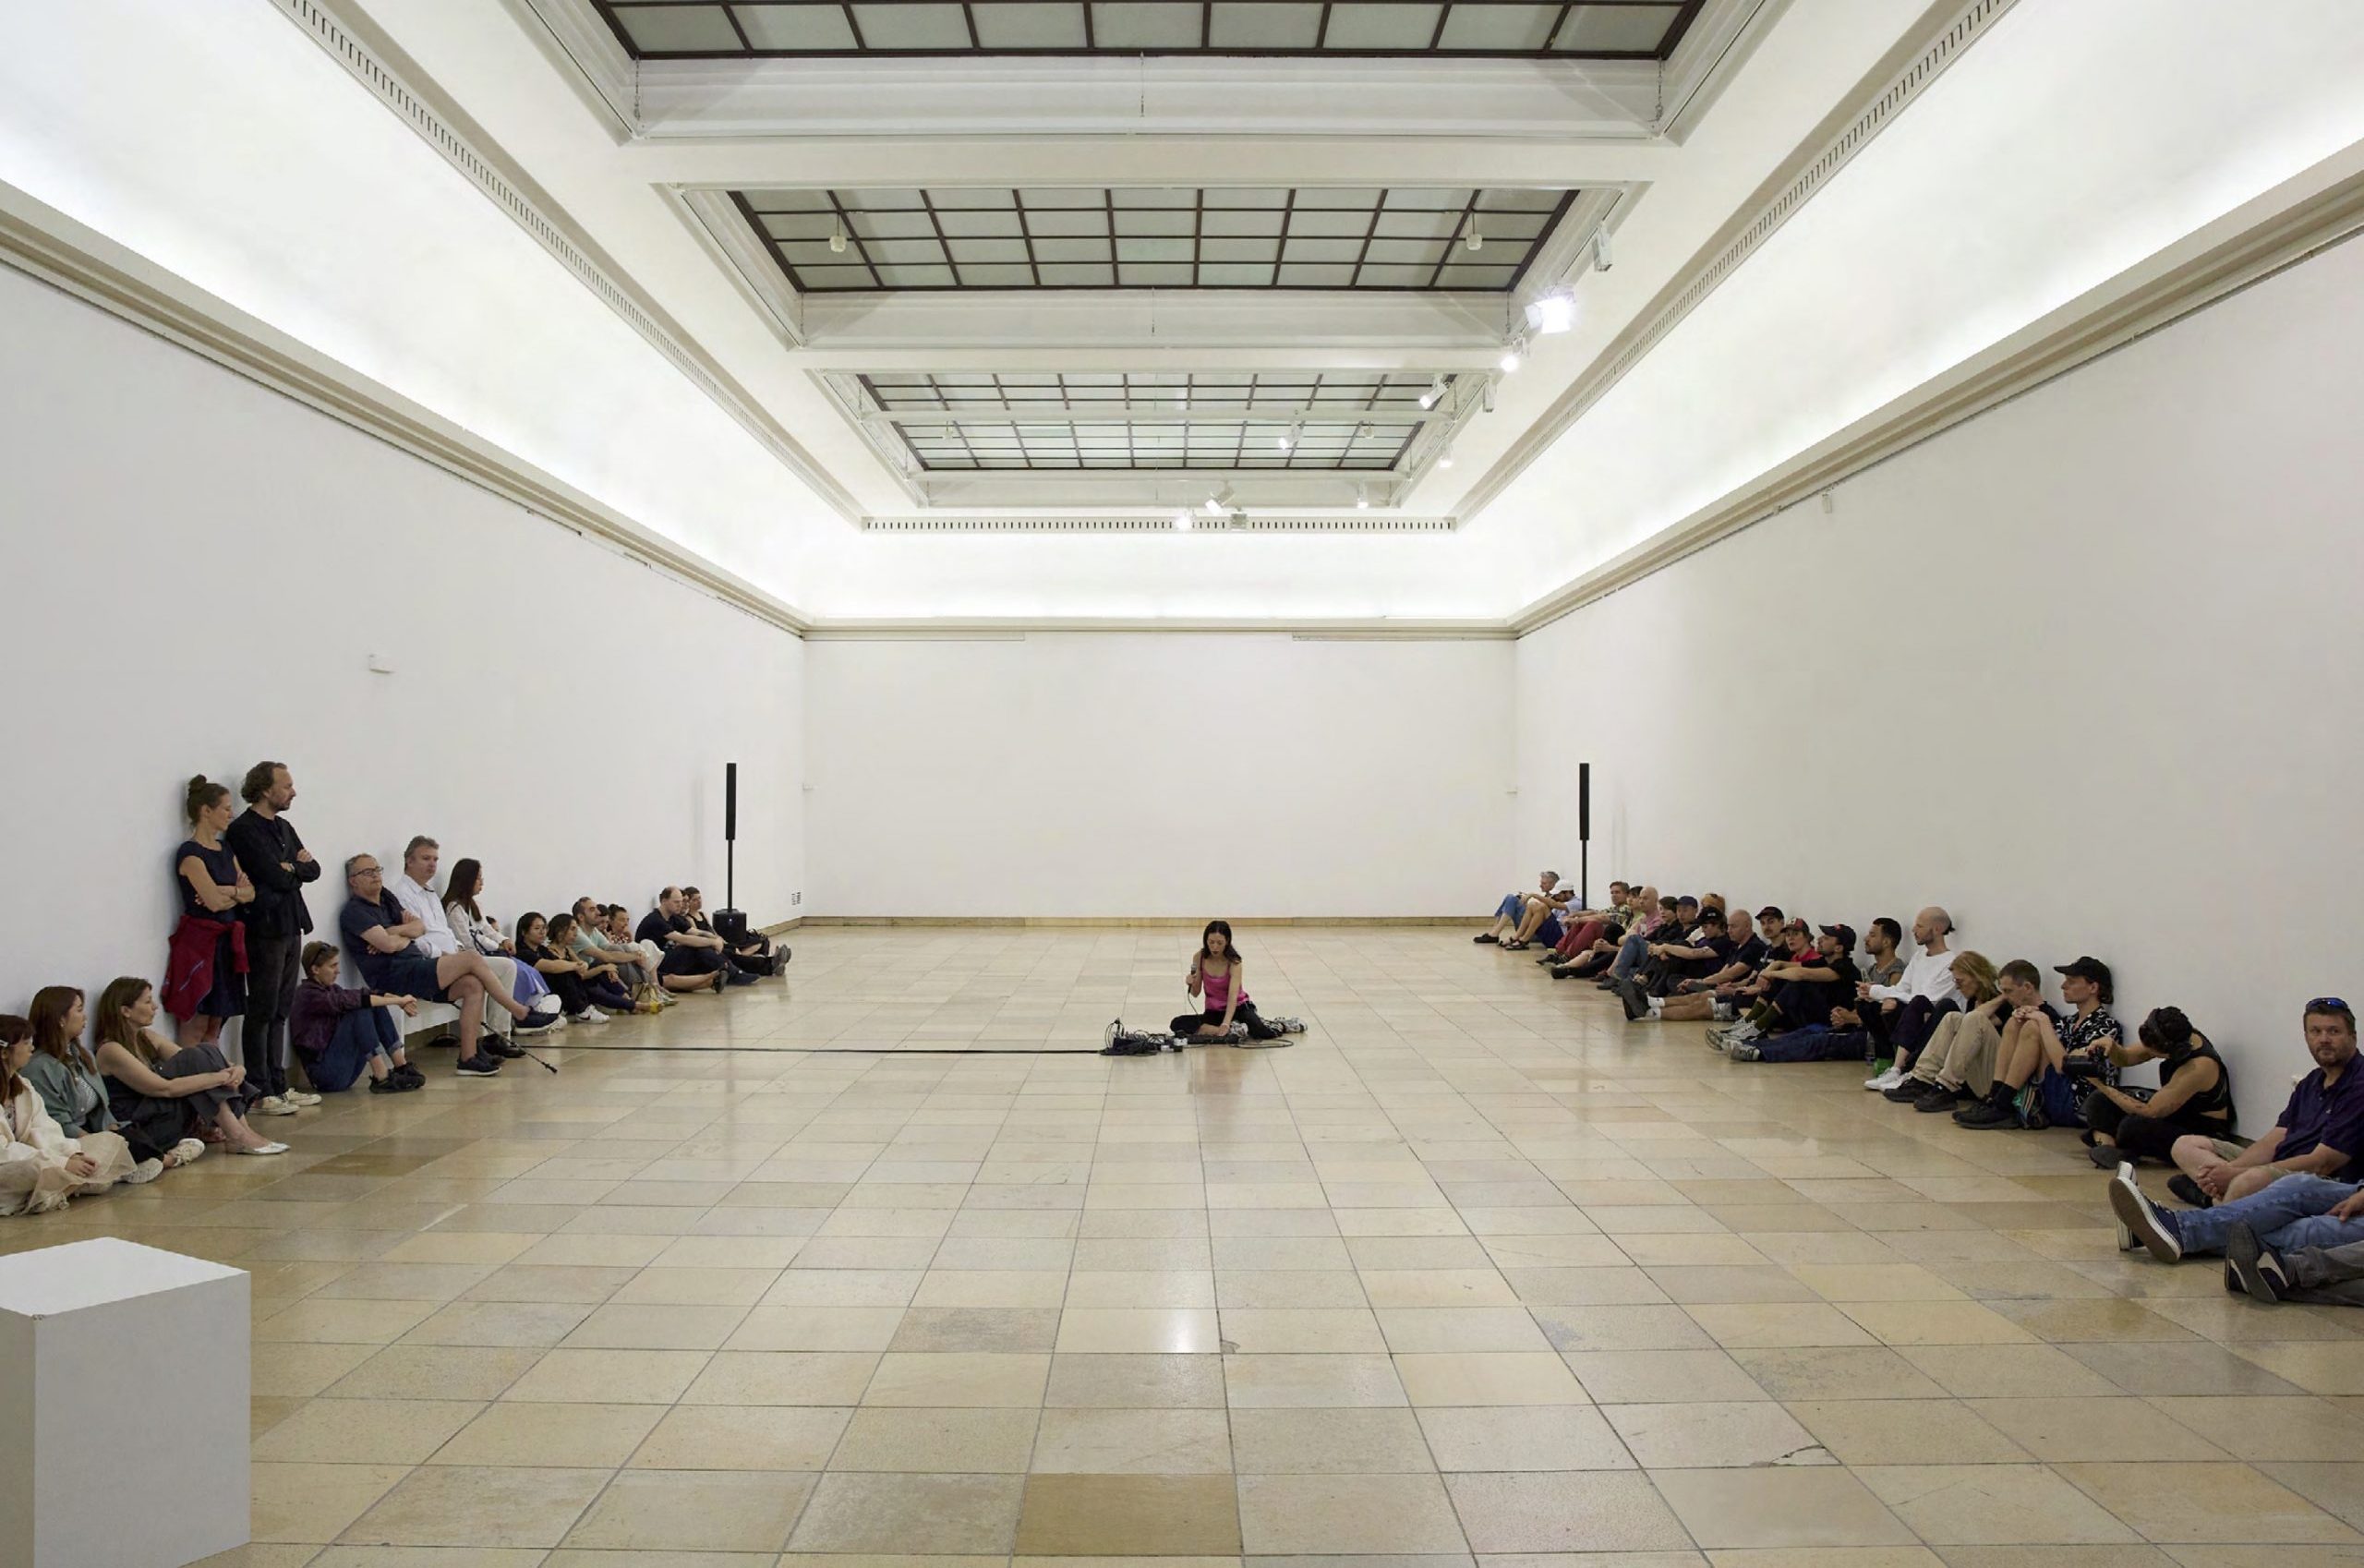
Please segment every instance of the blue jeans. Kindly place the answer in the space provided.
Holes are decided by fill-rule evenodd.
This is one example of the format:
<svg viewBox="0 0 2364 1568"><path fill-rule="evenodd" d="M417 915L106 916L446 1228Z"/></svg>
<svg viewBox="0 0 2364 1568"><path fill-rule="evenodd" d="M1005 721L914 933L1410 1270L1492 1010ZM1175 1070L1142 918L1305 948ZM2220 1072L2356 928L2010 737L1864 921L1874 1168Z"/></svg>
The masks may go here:
<svg viewBox="0 0 2364 1568"><path fill-rule="evenodd" d="M2185 1253L2221 1252L2230 1224L2245 1224L2275 1250L2336 1247L2364 1240L2364 1218L2340 1220L2332 1218L2328 1211L2358 1191L2358 1184L2332 1181L2310 1174L2285 1175L2256 1194L2205 1209L2176 1212L2173 1224Z"/></svg>
<svg viewBox="0 0 2364 1568"><path fill-rule="evenodd" d="M340 1092L351 1088L365 1073L369 1057L401 1049L404 1041L387 1007L365 1007L346 1013L339 1021L332 1040L316 1061L308 1065L308 1073L315 1089L323 1093Z"/></svg>
<svg viewBox="0 0 2364 1568"><path fill-rule="evenodd" d="M1626 936L1622 941L1609 973L1615 978L1627 978L1635 972L1647 957L1646 949L1652 938L1645 935L1636 934Z"/></svg>
<svg viewBox="0 0 2364 1568"><path fill-rule="evenodd" d="M1516 919L1520 914L1523 908L1525 895L1517 893L1514 893L1503 899L1495 911L1497 919Z"/></svg>

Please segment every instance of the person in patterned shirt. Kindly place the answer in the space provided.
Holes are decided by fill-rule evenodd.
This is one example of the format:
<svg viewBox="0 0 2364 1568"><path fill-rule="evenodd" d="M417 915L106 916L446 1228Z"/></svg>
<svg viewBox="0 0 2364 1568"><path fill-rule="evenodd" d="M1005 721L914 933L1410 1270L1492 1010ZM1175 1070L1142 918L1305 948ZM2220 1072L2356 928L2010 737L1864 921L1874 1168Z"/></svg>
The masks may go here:
<svg viewBox="0 0 2364 1568"><path fill-rule="evenodd" d="M2065 1024L2056 1027L2039 1008L2021 1007L2014 1017L2020 1026L1998 1060L1994 1083L1985 1100L1955 1115L1958 1125L1977 1129L2083 1126L2078 1104L2085 1081L2115 1085L2120 1066L2112 1048L2123 1046L2123 1029L2107 1006L2115 998L2111 971L2099 959L2086 956L2055 969L2062 977L2062 997L2074 1010Z"/></svg>

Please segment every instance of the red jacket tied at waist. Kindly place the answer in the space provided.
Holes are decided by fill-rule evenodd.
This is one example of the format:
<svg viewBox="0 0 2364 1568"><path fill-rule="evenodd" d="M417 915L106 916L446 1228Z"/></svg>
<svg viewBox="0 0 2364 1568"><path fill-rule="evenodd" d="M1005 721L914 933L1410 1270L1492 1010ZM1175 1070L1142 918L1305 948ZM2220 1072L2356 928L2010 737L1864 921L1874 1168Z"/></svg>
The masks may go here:
<svg viewBox="0 0 2364 1568"><path fill-rule="evenodd" d="M243 923L185 914L170 937L166 975L163 990L163 1008L178 1021L190 1018L214 985L214 955L222 935L228 932L233 971L242 975L250 971Z"/></svg>

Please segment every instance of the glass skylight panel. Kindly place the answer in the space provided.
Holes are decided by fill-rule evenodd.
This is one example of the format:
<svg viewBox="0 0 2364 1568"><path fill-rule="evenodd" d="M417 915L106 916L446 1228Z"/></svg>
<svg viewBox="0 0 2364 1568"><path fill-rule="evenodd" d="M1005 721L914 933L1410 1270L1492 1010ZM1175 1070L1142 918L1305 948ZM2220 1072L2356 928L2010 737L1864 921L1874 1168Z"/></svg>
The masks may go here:
<svg viewBox="0 0 2364 1568"><path fill-rule="evenodd" d="M629 51L642 57L1044 54L1406 55L1545 57L1668 57L1695 8L1673 0L1597 0L1567 5L1488 0L861 0L838 5L814 0L592 0Z"/></svg>

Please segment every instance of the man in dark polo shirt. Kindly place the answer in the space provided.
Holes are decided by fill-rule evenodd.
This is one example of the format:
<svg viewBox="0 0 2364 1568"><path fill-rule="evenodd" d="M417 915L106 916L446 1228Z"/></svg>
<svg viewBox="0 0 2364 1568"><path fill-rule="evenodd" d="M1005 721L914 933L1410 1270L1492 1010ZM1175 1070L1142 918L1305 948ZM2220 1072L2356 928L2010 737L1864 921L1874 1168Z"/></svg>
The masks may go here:
<svg viewBox="0 0 2364 1568"><path fill-rule="evenodd" d="M2355 1214L2364 1141L2364 1071L2358 1068L2357 1025L2352 1008L2338 997L2318 997L2308 1003L2304 1017L2307 1043L2317 1067L2299 1081L2274 1126L2244 1150L2198 1135L2178 1140L2171 1151L2177 1163L2215 1202L2213 1207L2177 1212L2159 1209L2141 1191L2131 1164L2121 1164L2110 1183L2109 1197L2121 1226L2121 1247L2139 1242L2163 1261L2224 1249L2234 1227L2244 1227L2273 1249L2327 1248L2364 1240L2364 1218Z"/></svg>
<svg viewBox="0 0 2364 1568"><path fill-rule="evenodd" d="M668 991L721 990L729 984L752 983L756 977L730 969L720 936L698 931L687 916L685 896L679 887L669 887L661 890L656 904L633 930L634 941L653 944L661 952L657 983Z"/></svg>
<svg viewBox="0 0 2364 1568"><path fill-rule="evenodd" d="M477 1049L486 995L524 1023L531 1016L480 955L471 950L429 958L414 945L424 925L385 888L382 868L372 855L350 856L344 866L349 896L338 921L344 943L368 985L376 992L450 1002L458 1009L458 1073L466 1076L495 1076L501 1067L493 1052Z"/></svg>

